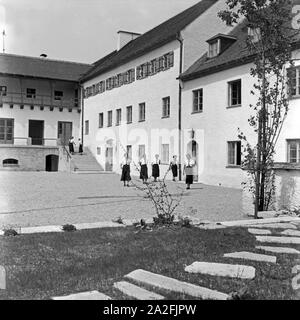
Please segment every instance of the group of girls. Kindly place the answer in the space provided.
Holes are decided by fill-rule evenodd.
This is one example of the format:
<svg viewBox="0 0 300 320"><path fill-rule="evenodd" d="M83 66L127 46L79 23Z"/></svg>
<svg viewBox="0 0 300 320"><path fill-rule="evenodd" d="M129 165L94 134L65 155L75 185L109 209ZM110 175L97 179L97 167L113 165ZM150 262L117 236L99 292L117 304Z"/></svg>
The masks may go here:
<svg viewBox="0 0 300 320"><path fill-rule="evenodd" d="M193 168L195 165L195 161L191 158L190 154L186 154L186 160L184 165L183 172L186 176L186 181L187 189L190 189L190 185L193 184ZM130 168L130 160L127 153L125 153L124 158L121 164L122 173L121 177L121 181L123 181L124 185L129 187L129 182L131 181ZM149 178L148 171L148 162L145 154L140 157L139 164L140 178L145 184ZM152 175L155 183L160 176L160 164L161 164L158 153L157 155L156 153L155 158L151 165L152 169ZM178 166L177 157L178 156L174 155L169 167L172 173L173 177L173 181L176 181L178 174Z"/></svg>

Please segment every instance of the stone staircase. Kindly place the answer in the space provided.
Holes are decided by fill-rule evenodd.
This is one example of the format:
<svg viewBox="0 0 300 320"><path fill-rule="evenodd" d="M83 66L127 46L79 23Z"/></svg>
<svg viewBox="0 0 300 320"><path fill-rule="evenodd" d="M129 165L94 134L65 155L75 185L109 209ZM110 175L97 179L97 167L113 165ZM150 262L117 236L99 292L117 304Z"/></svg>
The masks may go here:
<svg viewBox="0 0 300 320"><path fill-rule="evenodd" d="M91 152L88 148L84 148L84 151L82 155L75 153L72 157L72 162L74 169L73 173L102 173L105 171L97 161Z"/></svg>

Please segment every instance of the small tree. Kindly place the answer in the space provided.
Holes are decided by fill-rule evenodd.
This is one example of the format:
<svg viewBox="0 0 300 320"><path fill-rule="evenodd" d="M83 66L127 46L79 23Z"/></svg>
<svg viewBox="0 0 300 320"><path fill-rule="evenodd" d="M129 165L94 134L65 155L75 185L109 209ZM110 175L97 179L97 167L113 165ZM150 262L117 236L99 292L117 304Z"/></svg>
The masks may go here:
<svg viewBox="0 0 300 320"><path fill-rule="evenodd" d="M247 170L250 181L250 189L253 193L255 201L254 217L258 219L258 211L268 210L275 188L275 177L273 169L273 158L276 144L288 111L287 72L287 67L292 66L292 47L296 33L291 27L292 13L292 1L288 0L226 0L228 10L219 12L219 17L231 25L239 22L244 23L252 30L252 36L248 36L246 44L249 54L253 56L254 65L249 72L255 79L254 89L250 92L257 97L256 104L249 106L254 111L248 120L250 126L258 137L255 145L251 144L244 133L239 128L239 137L244 143L244 157L242 165Z"/></svg>

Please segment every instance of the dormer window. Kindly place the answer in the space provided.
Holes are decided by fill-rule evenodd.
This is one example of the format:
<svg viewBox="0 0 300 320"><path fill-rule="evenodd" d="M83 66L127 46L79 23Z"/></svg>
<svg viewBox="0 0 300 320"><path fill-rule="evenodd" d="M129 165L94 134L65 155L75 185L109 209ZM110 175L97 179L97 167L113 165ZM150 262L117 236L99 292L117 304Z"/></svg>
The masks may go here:
<svg viewBox="0 0 300 320"><path fill-rule="evenodd" d="M248 27L248 36L251 40L254 43L258 42L261 38L261 32L260 28L256 27L257 28L253 27Z"/></svg>
<svg viewBox="0 0 300 320"><path fill-rule="evenodd" d="M223 52L236 41L236 37L224 34L217 34L217 35L213 37L208 40L207 41L209 45L208 54L208 58L212 58L217 56Z"/></svg>
<svg viewBox="0 0 300 320"><path fill-rule="evenodd" d="M218 55L219 53L220 44L220 40L218 39L214 41L209 44L209 58L212 58Z"/></svg>

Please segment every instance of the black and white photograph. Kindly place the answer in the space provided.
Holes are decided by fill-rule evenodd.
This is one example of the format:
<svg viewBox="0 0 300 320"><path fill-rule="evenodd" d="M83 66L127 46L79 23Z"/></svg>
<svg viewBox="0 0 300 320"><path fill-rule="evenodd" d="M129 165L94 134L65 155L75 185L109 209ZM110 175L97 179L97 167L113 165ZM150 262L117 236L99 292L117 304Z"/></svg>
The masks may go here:
<svg viewBox="0 0 300 320"><path fill-rule="evenodd" d="M201 302L225 300L300 300L300 0L0 0L0 304L14 300L51 300L52 310L59 303L55 300L97 300L97 318L125 317L190 317L201 314Z"/></svg>

